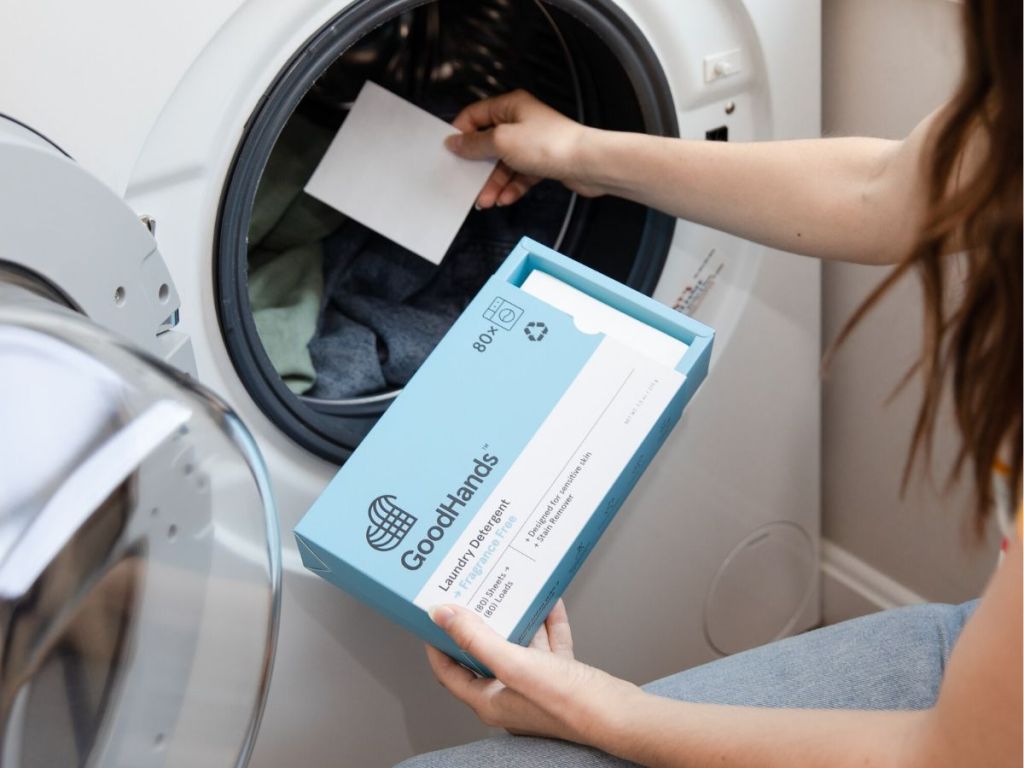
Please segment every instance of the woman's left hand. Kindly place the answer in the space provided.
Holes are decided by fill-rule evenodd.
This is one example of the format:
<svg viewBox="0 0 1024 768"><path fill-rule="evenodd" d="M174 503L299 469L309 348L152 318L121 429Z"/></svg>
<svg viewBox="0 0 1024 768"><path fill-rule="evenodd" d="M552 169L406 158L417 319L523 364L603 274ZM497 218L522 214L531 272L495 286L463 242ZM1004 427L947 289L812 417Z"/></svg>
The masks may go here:
<svg viewBox="0 0 1024 768"><path fill-rule="evenodd" d="M481 678L433 647L427 646L428 659L437 678L449 691L470 707L485 724L503 728L514 734L552 737L600 747L613 739L615 726L623 720L621 713L636 698L643 695L638 687L574 659L571 633L564 604L559 600L529 646L521 647L502 638L470 611L456 606L436 606L430 613L432 619L449 634L459 647L487 666L496 678Z"/></svg>

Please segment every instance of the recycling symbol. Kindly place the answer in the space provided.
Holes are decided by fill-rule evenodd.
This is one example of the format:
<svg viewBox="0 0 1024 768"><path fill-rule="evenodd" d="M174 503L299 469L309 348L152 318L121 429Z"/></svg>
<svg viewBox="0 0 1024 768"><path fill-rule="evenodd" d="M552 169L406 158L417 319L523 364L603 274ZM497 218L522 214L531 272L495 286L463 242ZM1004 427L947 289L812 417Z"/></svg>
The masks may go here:
<svg viewBox="0 0 1024 768"><path fill-rule="evenodd" d="M524 332L529 340L535 342L540 341L548 334L548 328L545 323L538 321L530 321L524 328Z"/></svg>

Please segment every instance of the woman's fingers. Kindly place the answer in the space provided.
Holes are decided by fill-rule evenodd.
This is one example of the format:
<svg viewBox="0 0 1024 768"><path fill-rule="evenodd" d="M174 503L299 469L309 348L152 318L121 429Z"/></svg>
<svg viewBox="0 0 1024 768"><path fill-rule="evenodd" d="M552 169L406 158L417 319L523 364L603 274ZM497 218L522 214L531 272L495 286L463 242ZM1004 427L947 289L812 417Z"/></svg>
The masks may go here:
<svg viewBox="0 0 1024 768"><path fill-rule="evenodd" d="M496 680L480 678L434 647L427 645L426 649L429 663L438 681L454 696L472 709L481 720L490 725L504 725L504 719L495 706L498 696L503 690L502 684Z"/></svg>
<svg viewBox="0 0 1024 768"><path fill-rule="evenodd" d="M559 598L545 622L546 633L551 651L557 655L572 659L574 659L572 635L565 605L563 600Z"/></svg>
<svg viewBox="0 0 1024 768"><path fill-rule="evenodd" d="M535 633L528 647L534 649L545 652L551 652L547 628L543 623Z"/></svg>
<svg viewBox="0 0 1024 768"><path fill-rule="evenodd" d="M480 697L480 684L487 682L442 652L427 644L426 650L429 663L438 681L455 696L470 705Z"/></svg>
<svg viewBox="0 0 1024 768"><path fill-rule="evenodd" d="M445 146L451 151L462 158L472 160L481 160L494 158L500 155L495 142L495 135L492 129L451 135L445 138Z"/></svg>
<svg viewBox="0 0 1024 768"><path fill-rule="evenodd" d="M537 100L524 91L517 91L469 105L456 118L453 125L461 133L445 138L446 146L458 156L469 159L498 159L505 168L500 175L491 178L478 198L478 205L483 208L499 205L509 205L519 200L542 178L558 179L574 190L588 194L598 194L597 190L586 190L578 178L580 167L580 145L587 129Z"/></svg>
<svg viewBox="0 0 1024 768"><path fill-rule="evenodd" d="M459 664L442 652L430 645L425 645L429 664L440 683L461 699L461 694L467 692L470 682L477 677L469 670Z"/></svg>
<svg viewBox="0 0 1024 768"><path fill-rule="evenodd" d="M433 607L429 612L430 618L451 637L458 647L488 667L499 679L513 686L530 667L529 650L506 640L485 624L483 620L468 610L456 605L442 605Z"/></svg>
<svg viewBox="0 0 1024 768"><path fill-rule="evenodd" d="M500 193L495 200L496 204L503 206L513 204L523 197L540 179L536 177L516 173Z"/></svg>
<svg viewBox="0 0 1024 768"><path fill-rule="evenodd" d="M470 104L461 111L452 122L453 127L464 134L488 128L495 124L493 109L497 97L481 100Z"/></svg>
<svg viewBox="0 0 1024 768"><path fill-rule="evenodd" d="M502 123L511 122L516 119L518 106L524 98L528 98L524 92L517 90L494 97L481 100L467 106L457 115L452 124L456 129L465 134L487 128Z"/></svg>
<svg viewBox="0 0 1024 768"><path fill-rule="evenodd" d="M502 638L473 612L455 605L436 606L430 610L431 619L452 638L458 647L490 668L497 679L479 678L434 648L427 648L428 658L439 681L489 725L504 727L510 731L578 740L589 731L603 727L604 717L621 703L622 692L639 690L572 659L571 637L564 605L559 600L529 648L524 648Z"/></svg>
<svg viewBox="0 0 1024 768"><path fill-rule="evenodd" d="M458 699L471 708L486 725L505 728L511 732L524 734L549 735L542 728L551 718L542 715L538 718L539 710L518 693L506 687L499 680L479 678L440 651L428 645L426 649L429 662L439 682Z"/></svg>
<svg viewBox="0 0 1024 768"><path fill-rule="evenodd" d="M518 121L518 106L526 96L523 92L516 91L506 94L477 102L466 107L455 119L452 124L460 133L449 136L445 139L445 145L449 150L466 159L479 160L500 157L502 153L498 146L499 125Z"/></svg>
<svg viewBox="0 0 1024 768"><path fill-rule="evenodd" d="M478 207L486 209L496 205L509 205L519 200L536 184L541 180L537 177L518 174L513 171L503 162L499 162L487 180L477 199Z"/></svg>
<svg viewBox="0 0 1024 768"><path fill-rule="evenodd" d="M516 174L505 164L499 161L486 182L477 199L477 205L482 208L489 208L496 204L499 197L505 188Z"/></svg>
<svg viewBox="0 0 1024 768"><path fill-rule="evenodd" d="M516 91L472 104L459 113L452 125L461 132L445 139L446 148L462 158L476 160L497 158L500 162L476 200L480 208L510 205L518 201L544 176L549 175L550 157L555 150L568 144L564 136L570 128L581 128L523 91Z"/></svg>

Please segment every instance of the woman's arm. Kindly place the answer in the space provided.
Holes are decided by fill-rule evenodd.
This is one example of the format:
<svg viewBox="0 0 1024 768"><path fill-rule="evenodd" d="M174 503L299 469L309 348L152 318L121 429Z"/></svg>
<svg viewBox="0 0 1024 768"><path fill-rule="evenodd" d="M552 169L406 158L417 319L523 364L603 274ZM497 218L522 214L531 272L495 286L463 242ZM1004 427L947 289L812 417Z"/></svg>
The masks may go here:
<svg viewBox="0 0 1024 768"><path fill-rule="evenodd" d="M921 711L861 711L778 709L695 704L656 697L572 659L571 642L563 607L556 608L533 648L525 649L502 640L468 610L441 608L431 612L458 644L494 670L498 680L482 680L431 648L430 661L440 681L488 722L516 732L558 737L591 745L643 765L730 768L893 766L931 768L1020 766L1022 742L1021 680L1022 574L1021 542L1016 542L997 573L952 654L935 708Z"/></svg>
<svg viewBox="0 0 1024 768"><path fill-rule="evenodd" d="M749 143L745 144L682 140L582 127L521 91L472 104L457 117L453 125L464 133L449 140L450 149L468 158L497 157L502 161L477 201L483 207L514 202L539 178L555 178L584 195L615 194L672 214L784 250L823 258L873 264L893 263L908 252L917 231L923 203L920 155L932 117L928 118L904 141L852 138Z"/></svg>

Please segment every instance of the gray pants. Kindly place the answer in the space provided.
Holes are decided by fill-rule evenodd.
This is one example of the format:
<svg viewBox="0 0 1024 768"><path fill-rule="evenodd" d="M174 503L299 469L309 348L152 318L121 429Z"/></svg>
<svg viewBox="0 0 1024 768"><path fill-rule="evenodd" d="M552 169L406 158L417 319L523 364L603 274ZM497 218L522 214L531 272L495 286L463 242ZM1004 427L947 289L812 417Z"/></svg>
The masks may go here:
<svg viewBox="0 0 1024 768"><path fill-rule="evenodd" d="M954 644L977 601L957 606L933 604L887 611L810 632L688 670L643 686L651 694L692 702L773 707L845 709L925 709L935 704L945 665ZM555 740L505 735L416 757L402 763L399 768L607 768L633 765L594 749Z"/></svg>

